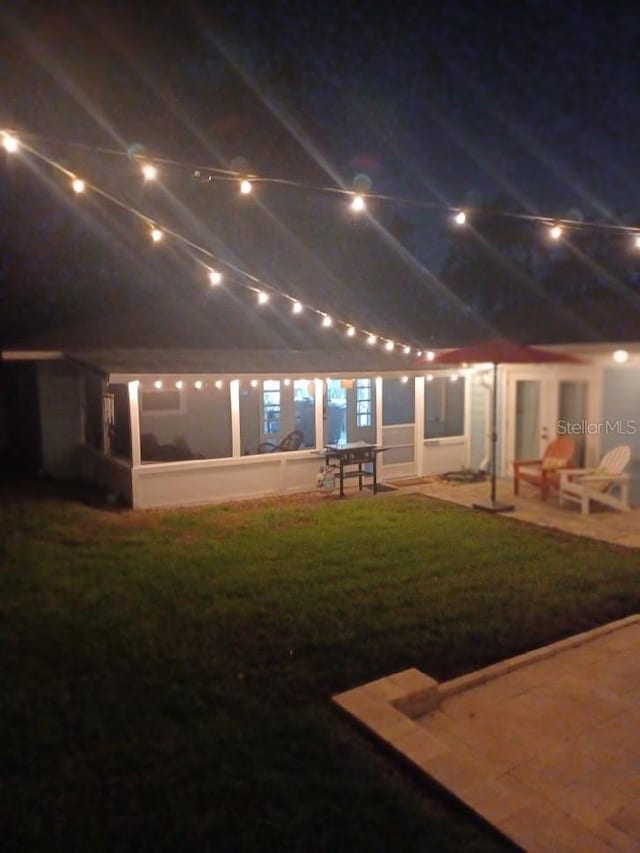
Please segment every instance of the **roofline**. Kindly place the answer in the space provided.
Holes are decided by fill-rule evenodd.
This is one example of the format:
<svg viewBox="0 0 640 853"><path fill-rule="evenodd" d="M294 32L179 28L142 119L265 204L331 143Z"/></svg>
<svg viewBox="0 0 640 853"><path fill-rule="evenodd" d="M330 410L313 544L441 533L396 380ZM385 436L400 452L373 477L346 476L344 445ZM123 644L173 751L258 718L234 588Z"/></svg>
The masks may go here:
<svg viewBox="0 0 640 853"><path fill-rule="evenodd" d="M34 361L57 360L61 360L65 358L65 353L53 350L5 350L0 352L0 360L7 361Z"/></svg>

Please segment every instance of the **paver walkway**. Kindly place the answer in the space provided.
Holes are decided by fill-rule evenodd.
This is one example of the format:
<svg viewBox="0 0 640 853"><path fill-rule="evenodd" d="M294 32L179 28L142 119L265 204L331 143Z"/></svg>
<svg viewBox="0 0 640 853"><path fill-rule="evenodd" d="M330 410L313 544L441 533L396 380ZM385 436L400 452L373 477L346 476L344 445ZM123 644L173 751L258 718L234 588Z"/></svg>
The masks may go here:
<svg viewBox="0 0 640 853"><path fill-rule="evenodd" d="M640 851L640 616L634 616L439 685L418 670L407 670L333 697L337 704L407 760L434 779L525 850L591 853L602 851Z"/></svg>

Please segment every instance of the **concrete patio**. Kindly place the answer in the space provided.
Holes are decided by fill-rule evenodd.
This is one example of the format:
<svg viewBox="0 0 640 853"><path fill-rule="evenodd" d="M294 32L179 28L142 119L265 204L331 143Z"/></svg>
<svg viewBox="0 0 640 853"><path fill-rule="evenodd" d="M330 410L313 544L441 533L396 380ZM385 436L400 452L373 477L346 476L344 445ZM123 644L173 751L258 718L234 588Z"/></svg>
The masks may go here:
<svg viewBox="0 0 640 853"><path fill-rule="evenodd" d="M528 851L591 853L640 850L640 616L632 616L441 684L416 669L403 671L334 696L335 704L415 769L437 782L517 845Z"/></svg>
<svg viewBox="0 0 640 853"><path fill-rule="evenodd" d="M521 484L520 495L514 497L512 479L502 479L497 482L497 498L515 506L514 511L503 514L504 516L577 535L631 548L640 548L640 507L627 512L620 512L606 508L598 509L587 515L582 515L576 505L559 506L557 496L552 496L546 501L542 501L538 490L526 484ZM490 482L468 483L452 483L435 478L425 478L425 483L401 485L402 481L393 481L400 493L414 492L469 507L479 501L487 500L490 494Z"/></svg>

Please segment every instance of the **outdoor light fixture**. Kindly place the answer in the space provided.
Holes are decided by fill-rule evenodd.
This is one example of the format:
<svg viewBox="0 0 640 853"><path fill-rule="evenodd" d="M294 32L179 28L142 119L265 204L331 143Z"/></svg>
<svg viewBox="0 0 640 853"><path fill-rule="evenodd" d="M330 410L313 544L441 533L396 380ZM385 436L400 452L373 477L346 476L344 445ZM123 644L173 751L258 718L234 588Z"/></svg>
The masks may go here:
<svg viewBox="0 0 640 853"><path fill-rule="evenodd" d="M85 181L78 178L74 178L72 182L72 187L75 193L78 194L83 193L86 187Z"/></svg>
<svg viewBox="0 0 640 853"><path fill-rule="evenodd" d="M219 271L214 269L210 269L208 274L210 283L213 287L221 284L222 280L222 273Z"/></svg>
<svg viewBox="0 0 640 853"><path fill-rule="evenodd" d="M150 163L145 163L142 167L142 173L145 181L152 181L156 179L158 175L158 170L156 166Z"/></svg>
<svg viewBox="0 0 640 853"><path fill-rule="evenodd" d="M350 207L352 211L357 212L362 212L366 206L364 198L359 195L353 197Z"/></svg>
<svg viewBox="0 0 640 853"><path fill-rule="evenodd" d="M621 349L617 350L613 353L613 358L616 363L623 364L627 362L629 357L629 351Z"/></svg>

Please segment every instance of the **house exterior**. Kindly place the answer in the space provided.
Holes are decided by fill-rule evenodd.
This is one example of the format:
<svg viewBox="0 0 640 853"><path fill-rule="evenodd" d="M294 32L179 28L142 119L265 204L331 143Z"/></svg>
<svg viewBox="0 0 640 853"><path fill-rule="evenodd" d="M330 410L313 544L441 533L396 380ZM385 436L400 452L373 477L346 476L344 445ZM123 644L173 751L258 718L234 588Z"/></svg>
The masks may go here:
<svg viewBox="0 0 640 853"><path fill-rule="evenodd" d="M55 477L82 478L99 485L131 506L143 508L196 504L314 490L325 444L363 441L385 447L379 458L378 476L381 481L432 475L463 468L489 468L491 368L486 364L433 369L428 360L362 347L348 350L32 349L14 347L1 352L0 453ZM620 443L632 449L632 503L640 504L640 344L566 344L551 348L583 357L582 364L502 365L498 371L498 472L505 477L514 458L535 458L556 432L568 431L576 440L578 464L595 465L603 452ZM303 436L297 450L279 451L276 446L295 429Z"/></svg>

